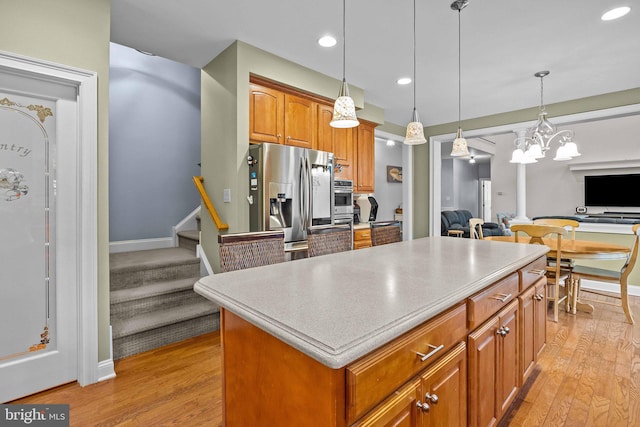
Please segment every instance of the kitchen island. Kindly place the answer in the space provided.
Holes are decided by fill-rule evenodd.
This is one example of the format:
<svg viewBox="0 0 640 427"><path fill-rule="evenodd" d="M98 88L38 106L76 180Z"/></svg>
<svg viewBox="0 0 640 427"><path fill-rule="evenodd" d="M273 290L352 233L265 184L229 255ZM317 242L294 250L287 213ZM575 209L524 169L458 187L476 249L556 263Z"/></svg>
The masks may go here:
<svg viewBox="0 0 640 427"><path fill-rule="evenodd" d="M220 305L223 372L224 417L226 425L326 425L345 426L354 424L373 425L383 423L389 408L398 403L415 402L406 407L406 415L412 419L429 413L428 405L420 397L424 385L420 375L456 356L461 383L454 390L465 398L457 412L466 418L466 341L476 331L483 332L495 317L497 323L510 315L517 315L518 296L535 284L534 301L544 290L540 271L547 248L543 246L498 243L478 240L432 237L209 276L198 281L194 287L197 292ZM519 337L524 321L516 321L512 337ZM409 365L397 365L407 358L407 347L411 357ZM505 331L506 323L498 325L498 336ZM470 402L474 385L469 381ZM517 361L519 373L525 368Z"/></svg>

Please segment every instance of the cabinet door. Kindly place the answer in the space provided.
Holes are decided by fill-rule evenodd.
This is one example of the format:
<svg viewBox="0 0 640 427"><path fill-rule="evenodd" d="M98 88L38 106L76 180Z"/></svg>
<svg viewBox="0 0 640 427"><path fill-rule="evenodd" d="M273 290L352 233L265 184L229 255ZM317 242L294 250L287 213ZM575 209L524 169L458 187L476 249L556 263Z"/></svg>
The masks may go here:
<svg viewBox="0 0 640 427"><path fill-rule="evenodd" d="M535 286L535 292L536 298L534 302L534 347L536 363L546 344L546 337L547 325L546 318L547 314L546 305L546 278L542 278Z"/></svg>
<svg viewBox="0 0 640 427"><path fill-rule="evenodd" d="M334 134L336 129L330 126L333 115L333 109L330 105L318 104L318 117L317 121L318 125L317 136L317 149L321 151L334 152Z"/></svg>
<svg viewBox="0 0 640 427"><path fill-rule="evenodd" d="M497 421L496 414L497 356L497 334L499 322L499 317L493 317L468 337L468 382L469 392L468 419L470 427L486 427L495 425Z"/></svg>
<svg viewBox="0 0 640 427"><path fill-rule="evenodd" d="M261 86L254 84L250 84L250 98L249 102L250 114L250 131L249 140L257 142L283 143L282 135L284 126L284 94L277 90Z"/></svg>
<svg viewBox="0 0 640 427"><path fill-rule="evenodd" d="M315 127L316 103L307 99L285 93L284 98L284 136L285 134L284 144L305 148L314 148L316 131Z"/></svg>
<svg viewBox="0 0 640 427"><path fill-rule="evenodd" d="M414 380L394 393L391 397L386 400L353 426L362 427L419 427L419 410L417 404L420 397L420 380Z"/></svg>
<svg viewBox="0 0 640 427"><path fill-rule="evenodd" d="M536 363L536 352L534 349L534 319L536 306L535 303L536 290L533 286L519 296L520 305L519 309L520 325L520 380L519 385L522 386L533 370Z"/></svg>
<svg viewBox="0 0 640 427"><path fill-rule="evenodd" d="M518 301L515 300L502 310L499 315L499 320L498 331L503 330L502 335L498 335L498 342L497 379L496 388L497 396L496 418L500 419L515 397L519 388L518 359L518 346L519 342L518 337Z"/></svg>
<svg viewBox="0 0 640 427"><path fill-rule="evenodd" d="M357 164L356 168L357 178L355 185L355 191L363 193L370 193L374 192L375 180L375 149L374 126L364 122L357 127L357 153L356 151Z"/></svg>
<svg viewBox="0 0 640 427"><path fill-rule="evenodd" d="M467 363L465 343L460 343L439 360L422 375L422 394L421 399L422 427L465 427L467 423L467 376L466 371Z"/></svg>

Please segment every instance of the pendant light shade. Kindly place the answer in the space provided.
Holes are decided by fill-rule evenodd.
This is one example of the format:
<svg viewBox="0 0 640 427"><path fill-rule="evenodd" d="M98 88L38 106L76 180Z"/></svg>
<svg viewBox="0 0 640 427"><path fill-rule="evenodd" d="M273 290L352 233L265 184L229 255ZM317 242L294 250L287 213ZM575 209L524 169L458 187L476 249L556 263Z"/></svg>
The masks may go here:
<svg viewBox="0 0 640 427"><path fill-rule="evenodd" d="M462 130L459 126L456 136L455 140L453 141L453 145L452 150L450 155L453 157L461 157L470 155L467 144L466 140L462 134Z"/></svg>
<svg viewBox="0 0 640 427"><path fill-rule="evenodd" d="M331 126L337 128L351 128L359 125L359 121L357 120L354 101L349 95L348 86L346 81L344 78L340 90L338 97L335 102L332 121L330 123Z"/></svg>
<svg viewBox="0 0 640 427"><path fill-rule="evenodd" d="M415 0L413 2L413 110L412 121L407 125L406 136L403 144L412 145L416 145L426 143L423 126L419 119L416 107L416 4Z"/></svg>
<svg viewBox="0 0 640 427"><path fill-rule="evenodd" d="M460 16L461 10L468 6L468 0L456 0L450 6L452 10L458 11L458 108L458 128L456 138L453 143L452 151L450 155L454 157L470 156L468 149L467 142L462 133L461 120L461 24Z"/></svg>
<svg viewBox="0 0 640 427"><path fill-rule="evenodd" d="M346 0L343 0L343 81L337 98L335 102L333 116L329 126L337 128L352 128L359 125L356 114L354 101L349 95L348 86L346 80L345 68L346 58L346 21L345 17L346 7Z"/></svg>

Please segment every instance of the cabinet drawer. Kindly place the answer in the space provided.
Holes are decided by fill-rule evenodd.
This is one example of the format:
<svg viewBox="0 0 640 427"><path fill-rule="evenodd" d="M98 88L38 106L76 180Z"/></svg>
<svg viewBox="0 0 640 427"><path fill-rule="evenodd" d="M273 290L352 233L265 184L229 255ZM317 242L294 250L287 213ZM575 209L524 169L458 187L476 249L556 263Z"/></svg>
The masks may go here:
<svg viewBox="0 0 640 427"><path fill-rule="evenodd" d="M354 232L354 240L369 240L371 237L371 232L370 228L364 228L360 229L355 229Z"/></svg>
<svg viewBox="0 0 640 427"><path fill-rule="evenodd" d="M544 256L524 267L518 271L520 278L520 293L526 289L538 281L540 278L545 276L546 270L546 256Z"/></svg>
<svg viewBox="0 0 640 427"><path fill-rule="evenodd" d="M469 325L469 329L473 330L498 311L503 308L512 300L517 297L519 290L519 278L518 273L514 273L467 299L467 306Z"/></svg>
<svg viewBox="0 0 640 427"><path fill-rule="evenodd" d="M418 327L370 354L346 368L347 406L348 426L380 402L400 386L413 377L442 355L455 344L464 340L467 333L466 324L466 304L461 304Z"/></svg>

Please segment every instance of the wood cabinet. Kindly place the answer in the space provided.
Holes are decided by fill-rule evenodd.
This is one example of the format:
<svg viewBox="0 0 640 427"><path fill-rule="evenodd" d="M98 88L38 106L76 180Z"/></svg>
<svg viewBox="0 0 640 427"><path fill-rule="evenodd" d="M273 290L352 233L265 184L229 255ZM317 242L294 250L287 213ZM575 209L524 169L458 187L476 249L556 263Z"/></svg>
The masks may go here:
<svg viewBox="0 0 640 427"><path fill-rule="evenodd" d="M460 343L437 362L422 375L422 391L420 404L422 421L422 427L465 427L467 423L467 349L465 343Z"/></svg>
<svg viewBox="0 0 640 427"><path fill-rule="evenodd" d="M469 421L468 425L474 427L495 426L515 397L518 390L518 316L518 300L514 300L477 330L470 334L468 339L469 397L468 407Z"/></svg>
<svg viewBox="0 0 640 427"><path fill-rule="evenodd" d="M520 387L524 384L532 372L536 365L539 357L546 344L546 279L542 278L533 286L521 294L519 298L520 302L520 359L521 363L520 370Z"/></svg>
<svg viewBox="0 0 640 427"><path fill-rule="evenodd" d="M467 422L466 409L466 385L467 381L466 368L467 361L465 343L461 342L438 360L420 376L399 389L372 411L353 425L359 427L371 426L434 427L465 427Z"/></svg>
<svg viewBox="0 0 640 427"><path fill-rule="evenodd" d="M372 246L371 236L371 232L369 227L365 228L354 229L354 250L357 249L367 248Z"/></svg>
<svg viewBox="0 0 640 427"><path fill-rule="evenodd" d="M420 381L416 379L394 393L391 397L386 400L376 409L359 421L353 425L357 427L416 427L424 425L420 423L419 414L419 409L417 404L421 398L421 392Z"/></svg>
<svg viewBox="0 0 640 427"><path fill-rule="evenodd" d="M333 107L329 105L318 104L318 116L317 121L318 125L317 138L317 150L334 152L334 171L335 179L355 180L354 153L354 135L357 131L357 128L334 128L330 126L333 115Z"/></svg>
<svg viewBox="0 0 640 427"><path fill-rule="evenodd" d="M370 193L374 192L375 182L375 140L374 133L376 124L362 120L357 128L356 159L357 157L356 170L356 177L354 180L354 192L359 193Z"/></svg>
<svg viewBox="0 0 640 427"><path fill-rule="evenodd" d="M252 75L250 86L249 111L249 140L255 143L268 142L326 151L334 153L334 178L353 180L355 193L373 193L375 184L375 143L374 134L376 123L360 120L360 125L355 128L334 128L330 126L333 115L333 104L328 100L316 95L304 93Z"/></svg>
<svg viewBox="0 0 640 427"><path fill-rule="evenodd" d="M223 362L224 425L316 425L340 427L355 426L420 426L425 427L454 426L493 426L500 422L523 382L534 366L546 340L546 309L544 296L546 280L542 277L530 282L520 293L521 280L541 263L539 259L525 268L508 275L482 290L461 300L457 304L342 368L330 368L227 310L221 308L221 327ZM365 234L369 228L355 230Z"/></svg>
<svg viewBox="0 0 640 427"><path fill-rule="evenodd" d="M284 131L284 93L278 90L254 84L251 84L249 105L250 111L250 131L249 140L256 142L283 143L282 135Z"/></svg>
<svg viewBox="0 0 640 427"><path fill-rule="evenodd" d="M250 98L249 102L250 116L250 140L254 142L268 142L308 148L315 148L316 130L316 118L317 104L309 99L272 88L252 83L250 87Z"/></svg>

